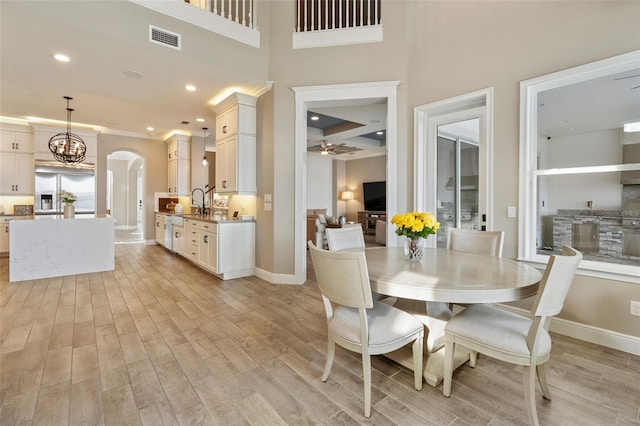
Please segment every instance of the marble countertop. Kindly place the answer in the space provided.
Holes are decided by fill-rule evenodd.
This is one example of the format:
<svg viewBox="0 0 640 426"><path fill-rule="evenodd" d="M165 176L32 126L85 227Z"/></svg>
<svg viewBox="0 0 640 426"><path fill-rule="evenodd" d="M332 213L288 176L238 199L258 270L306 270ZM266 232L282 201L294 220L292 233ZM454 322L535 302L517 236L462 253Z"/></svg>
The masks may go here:
<svg viewBox="0 0 640 426"><path fill-rule="evenodd" d="M4 215L0 216L0 218L4 217L5 219L10 220L38 220L36 221L45 220L70 220L69 218L65 218L62 214L58 215ZM112 217L111 215L104 213L106 214L76 214L73 219L95 219L108 218Z"/></svg>
<svg viewBox="0 0 640 426"><path fill-rule="evenodd" d="M213 214L208 214L204 215L200 214L177 214L168 216L172 216L181 217L183 218L213 223L235 223L240 222L245 223L250 223L255 222L255 219L245 220L239 219L229 219L227 215Z"/></svg>

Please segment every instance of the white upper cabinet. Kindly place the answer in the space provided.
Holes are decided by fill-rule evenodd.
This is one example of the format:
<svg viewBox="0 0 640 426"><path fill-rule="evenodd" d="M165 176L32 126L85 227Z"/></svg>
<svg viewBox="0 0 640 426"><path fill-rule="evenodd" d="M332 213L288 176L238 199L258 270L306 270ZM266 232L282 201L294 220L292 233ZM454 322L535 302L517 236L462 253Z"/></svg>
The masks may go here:
<svg viewBox="0 0 640 426"><path fill-rule="evenodd" d="M33 154L34 150L34 135L30 132L13 131L7 130L0 130L0 151L3 152L24 153Z"/></svg>
<svg viewBox="0 0 640 426"><path fill-rule="evenodd" d="M168 144L167 151L168 180L167 189L168 193L185 196L190 194L191 178L191 150L190 137L183 135L173 135L165 142Z"/></svg>
<svg viewBox="0 0 640 426"><path fill-rule="evenodd" d="M31 132L31 128L24 126L15 126L3 124L3 128L0 131L0 195L33 195L34 191L34 136Z"/></svg>
<svg viewBox="0 0 640 426"><path fill-rule="evenodd" d="M256 108L257 98L239 93L234 93L214 107L216 115L216 174L215 179L216 185L215 192L222 194L237 194L252 195L256 194Z"/></svg>

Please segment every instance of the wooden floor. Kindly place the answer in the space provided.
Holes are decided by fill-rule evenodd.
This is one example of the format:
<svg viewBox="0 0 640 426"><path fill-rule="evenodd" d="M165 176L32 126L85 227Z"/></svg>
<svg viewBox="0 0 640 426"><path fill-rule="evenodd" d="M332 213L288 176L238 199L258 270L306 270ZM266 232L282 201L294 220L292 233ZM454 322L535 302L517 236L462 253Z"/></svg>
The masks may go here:
<svg viewBox="0 0 640 426"><path fill-rule="evenodd" d="M338 349L331 374L326 384L320 381L325 349L325 317L317 288L311 279L305 286L272 285L254 277L223 282L199 270L186 261L158 246L124 244L116 246L116 271L8 284L8 258L0 258L0 425L46 424L50 425L203 424L236 425L320 424L431 425L526 425L520 369L482 356L476 369L463 366L454 377L452 398L443 398L440 388L425 386L421 392L414 389L411 372L380 356L373 360L372 418L364 419L361 362L357 355ZM556 335L547 376L554 400L544 401L538 392L538 412L542 425L640 425L640 357Z"/></svg>

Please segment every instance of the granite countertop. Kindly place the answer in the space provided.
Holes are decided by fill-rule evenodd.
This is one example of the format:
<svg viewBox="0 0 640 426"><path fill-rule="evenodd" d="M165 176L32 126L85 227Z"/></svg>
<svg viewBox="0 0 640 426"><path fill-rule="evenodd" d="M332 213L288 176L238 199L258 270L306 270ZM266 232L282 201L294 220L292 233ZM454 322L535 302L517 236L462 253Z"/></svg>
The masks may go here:
<svg viewBox="0 0 640 426"><path fill-rule="evenodd" d="M558 209L556 216L574 217L583 219L584 218L611 219L620 219L623 217L640 217L640 211L637 216L630 215L628 211L618 210L597 210L567 209Z"/></svg>

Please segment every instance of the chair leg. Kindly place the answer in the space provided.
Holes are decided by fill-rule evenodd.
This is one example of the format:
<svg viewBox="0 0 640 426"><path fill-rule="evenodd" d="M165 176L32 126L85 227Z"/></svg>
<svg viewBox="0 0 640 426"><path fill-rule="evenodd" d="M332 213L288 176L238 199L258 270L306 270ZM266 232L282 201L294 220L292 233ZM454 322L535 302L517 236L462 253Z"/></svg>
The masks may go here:
<svg viewBox="0 0 640 426"><path fill-rule="evenodd" d="M365 402L364 413L365 417L370 417L371 413L371 357L367 354L362 354L363 371L364 383L364 398Z"/></svg>
<svg viewBox="0 0 640 426"><path fill-rule="evenodd" d="M424 331L422 331L416 339L413 344L412 349L413 354L414 374L414 384L416 390L421 390L423 385L423 349Z"/></svg>
<svg viewBox="0 0 640 426"><path fill-rule="evenodd" d="M478 356L478 352L476 351L471 350L470 353L470 362L469 360L470 367L475 368L476 366Z"/></svg>
<svg viewBox="0 0 640 426"><path fill-rule="evenodd" d="M532 425L539 426L535 398L535 381L536 369L534 365L529 367L524 367L523 372L524 392L525 404L528 415Z"/></svg>
<svg viewBox="0 0 640 426"><path fill-rule="evenodd" d="M443 394L445 397L449 397L451 393L452 381L455 346L453 339L447 336L445 343L444 367L443 380Z"/></svg>
<svg viewBox="0 0 640 426"><path fill-rule="evenodd" d="M541 364L536 367L538 381L541 387L544 399L551 400L551 395L546 379L546 372L545 365Z"/></svg>
<svg viewBox="0 0 640 426"><path fill-rule="evenodd" d="M323 373L321 380L324 382L327 380L331 369L335 354L335 342L330 335L328 339L326 360Z"/></svg>

